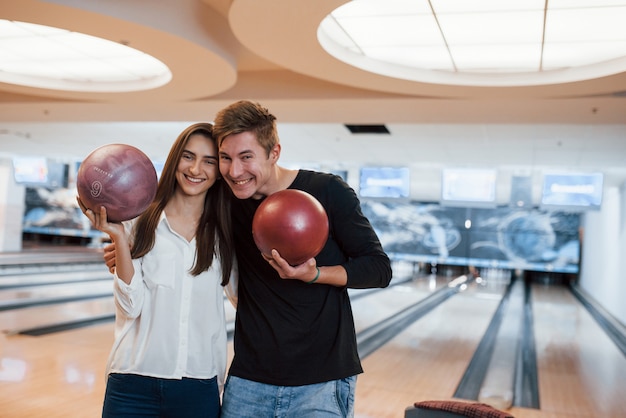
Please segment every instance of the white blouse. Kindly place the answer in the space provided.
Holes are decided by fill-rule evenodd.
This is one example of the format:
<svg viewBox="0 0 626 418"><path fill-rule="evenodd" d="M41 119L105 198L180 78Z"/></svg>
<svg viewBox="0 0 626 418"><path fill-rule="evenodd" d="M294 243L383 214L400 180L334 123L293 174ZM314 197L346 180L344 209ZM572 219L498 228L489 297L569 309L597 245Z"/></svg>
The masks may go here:
<svg viewBox="0 0 626 418"><path fill-rule="evenodd" d="M171 229L163 212L156 231L155 245L152 250L142 258L133 260L135 273L129 286L115 275L114 290L116 310L115 339L105 373L131 373L161 378L178 379L184 377L204 379L217 376L219 385L223 386L227 359L227 344L224 303L224 292L221 284L221 270L219 262L216 258L211 268L196 277L189 273L195 260L196 240L189 242ZM132 226L132 221L125 224L128 234Z"/></svg>

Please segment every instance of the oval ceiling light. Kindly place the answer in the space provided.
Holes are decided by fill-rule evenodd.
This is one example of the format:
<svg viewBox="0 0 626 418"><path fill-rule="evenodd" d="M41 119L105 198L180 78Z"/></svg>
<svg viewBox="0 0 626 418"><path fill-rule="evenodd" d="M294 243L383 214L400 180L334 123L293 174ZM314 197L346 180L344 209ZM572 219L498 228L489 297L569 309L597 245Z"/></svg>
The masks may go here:
<svg viewBox="0 0 626 418"><path fill-rule="evenodd" d="M327 53L346 63L364 70L390 77L428 83L474 86L523 86L572 82L612 75L626 71L626 0L520 0L514 1L482 0L360 0L349 2L334 10L323 20L318 29L318 40Z"/></svg>
<svg viewBox="0 0 626 418"><path fill-rule="evenodd" d="M173 77L169 68L160 61L140 51L118 43L87 35L56 28L23 22L0 20L0 82L31 87L66 91L116 93L153 89L167 84Z"/></svg>

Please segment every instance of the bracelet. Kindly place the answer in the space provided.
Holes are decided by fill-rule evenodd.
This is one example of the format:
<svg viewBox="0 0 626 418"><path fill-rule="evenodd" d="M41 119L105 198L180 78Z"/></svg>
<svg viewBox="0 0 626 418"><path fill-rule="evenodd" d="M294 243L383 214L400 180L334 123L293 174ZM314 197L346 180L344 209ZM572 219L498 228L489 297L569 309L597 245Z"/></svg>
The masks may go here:
<svg viewBox="0 0 626 418"><path fill-rule="evenodd" d="M318 279L320 275L320 271L319 267L316 267L317 271L315 278L310 281L306 282L306 284L311 284L315 283Z"/></svg>

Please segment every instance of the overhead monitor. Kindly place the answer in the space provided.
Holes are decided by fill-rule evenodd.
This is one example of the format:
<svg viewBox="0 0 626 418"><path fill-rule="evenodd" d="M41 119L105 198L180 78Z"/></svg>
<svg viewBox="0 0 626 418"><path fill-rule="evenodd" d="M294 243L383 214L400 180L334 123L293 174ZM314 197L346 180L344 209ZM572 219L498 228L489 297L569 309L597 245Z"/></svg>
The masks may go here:
<svg viewBox="0 0 626 418"><path fill-rule="evenodd" d="M553 173L544 173L542 186L541 207L548 209L569 210L597 210L601 208L603 193L603 173L598 172L588 173L551 172Z"/></svg>
<svg viewBox="0 0 626 418"><path fill-rule="evenodd" d="M38 186L46 187L49 183L48 164L48 160L44 157L22 156L16 157L13 157L14 180L18 184L37 187Z"/></svg>
<svg viewBox="0 0 626 418"><path fill-rule="evenodd" d="M360 171L360 196L371 198L408 198L410 191L410 172L408 167L363 167Z"/></svg>
<svg viewBox="0 0 626 418"><path fill-rule="evenodd" d="M442 186L441 203L444 205L480 206L489 207L496 205L496 191L497 169L469 168L444 168L442 171Z"/></svg>

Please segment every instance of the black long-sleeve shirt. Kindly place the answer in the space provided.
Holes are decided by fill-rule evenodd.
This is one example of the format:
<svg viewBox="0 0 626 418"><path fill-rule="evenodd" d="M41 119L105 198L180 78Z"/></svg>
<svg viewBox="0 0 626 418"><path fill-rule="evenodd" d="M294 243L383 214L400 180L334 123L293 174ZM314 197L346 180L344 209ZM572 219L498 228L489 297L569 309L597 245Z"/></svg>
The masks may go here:
<svg viewBox="0 0 626 418"><path fill-rule="evenodd" d="M282 280L277 273L262 257L252 238L252 222L255 211L262 201L250 199L240 200L234 199L233 212L236 252L239 270L238 301L234 339L235 354L229 373L242 378L273 385L294 386L330 381L362 373L362 369L358 355L353 317L347 288L387 287L392 275L390 261L369 221L362 214L359 201L354 191L338 176L301 169L289 188L303 190L317 198L325 208L329 219L329 239L316 259L318 266L344 265L348 279L346 287L317 284L310 285L298 280Z"/></svg>

